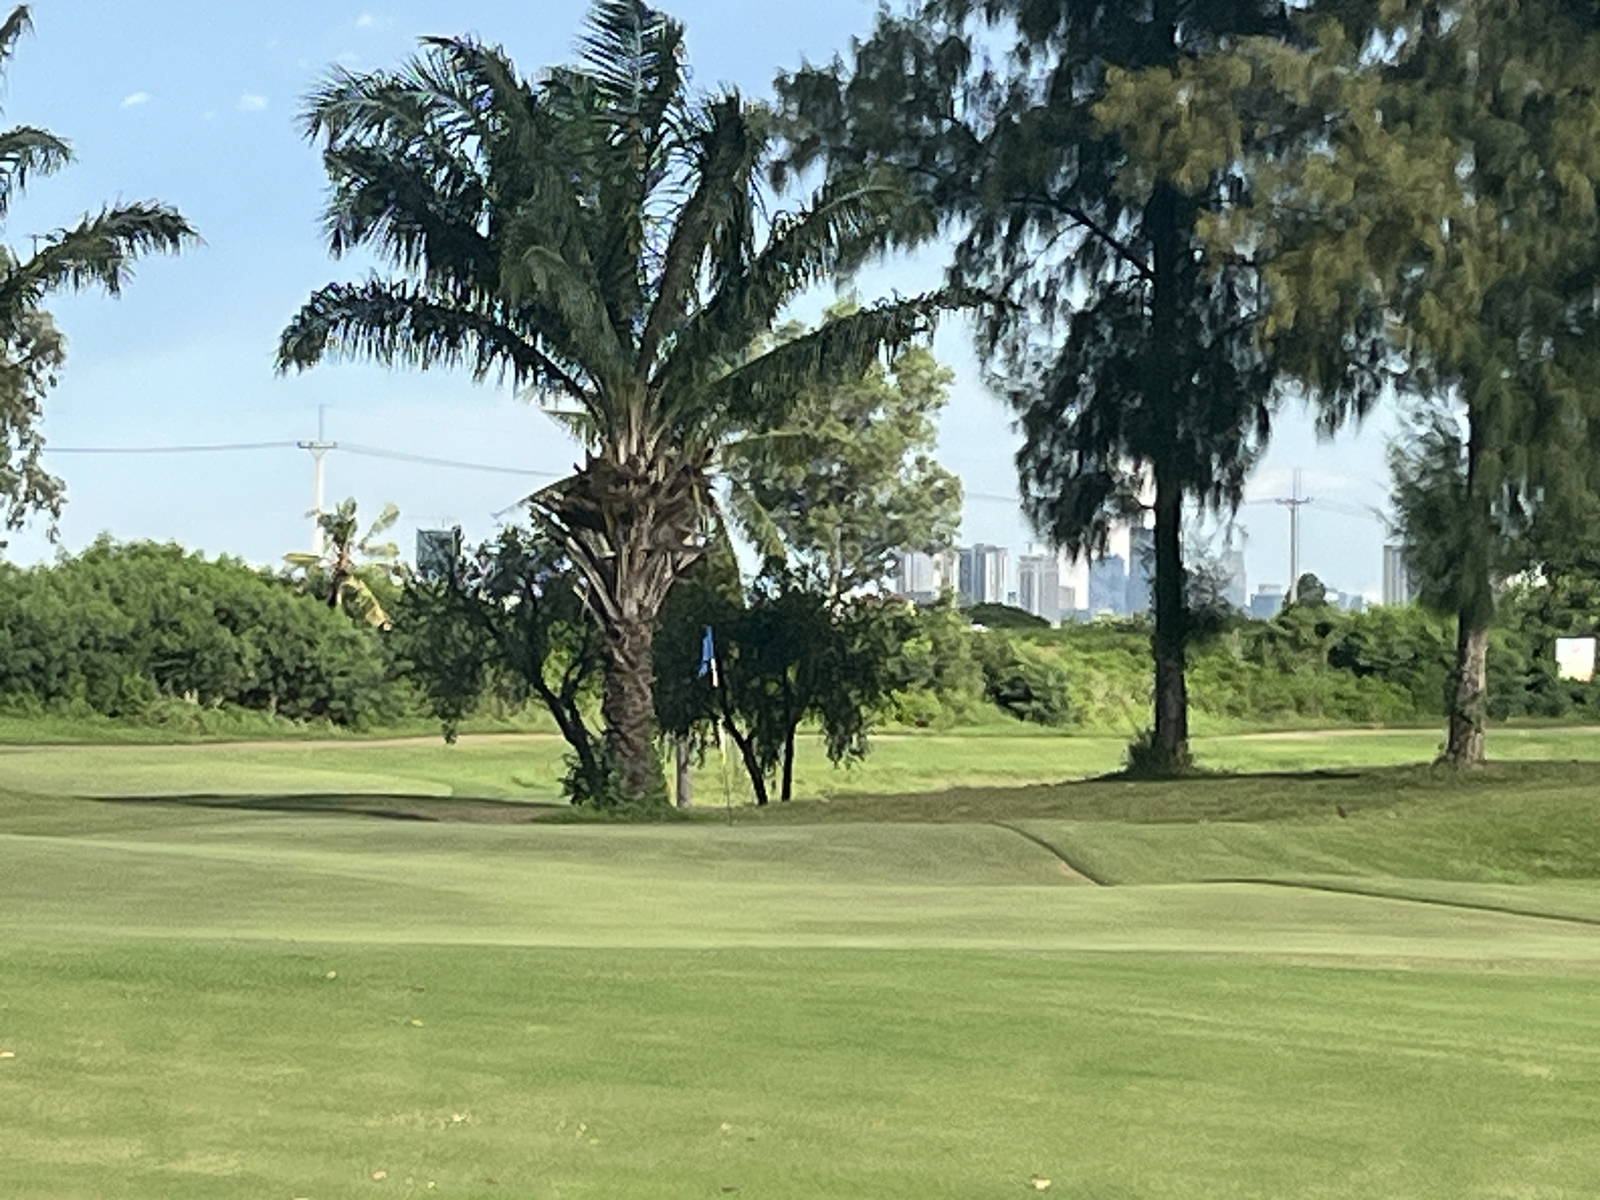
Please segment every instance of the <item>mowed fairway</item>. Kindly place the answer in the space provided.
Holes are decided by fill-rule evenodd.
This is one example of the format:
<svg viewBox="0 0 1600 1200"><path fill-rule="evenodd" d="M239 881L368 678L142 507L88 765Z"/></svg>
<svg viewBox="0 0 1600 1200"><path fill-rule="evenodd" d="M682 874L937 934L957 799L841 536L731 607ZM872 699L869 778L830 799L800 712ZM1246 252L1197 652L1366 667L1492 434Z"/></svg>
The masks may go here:
<svg viewBox="0 0 1600 1200"><path fill-rule="evenodd" d="M1514 762L1461 785L1416 769L1318 777L1287 772L1428 757L1431 734L1212 740L1208 760L1283 774L1158 786L1110 783L1025 786L1104 770L1115 743L1053 738L895 739L852 776L809 771L805 790L832 800L647 827L564 823L518 800L547 798L553 755L541 740L400 746L21 749L1 754L0 956L0 1197L998 1197L1040 1194L1068 1197L1577 1197L1594 1195L1600 1112L1600 765ZM1600 759L1593 732L1499 733L1490 751L1507 759Z"/></svg>

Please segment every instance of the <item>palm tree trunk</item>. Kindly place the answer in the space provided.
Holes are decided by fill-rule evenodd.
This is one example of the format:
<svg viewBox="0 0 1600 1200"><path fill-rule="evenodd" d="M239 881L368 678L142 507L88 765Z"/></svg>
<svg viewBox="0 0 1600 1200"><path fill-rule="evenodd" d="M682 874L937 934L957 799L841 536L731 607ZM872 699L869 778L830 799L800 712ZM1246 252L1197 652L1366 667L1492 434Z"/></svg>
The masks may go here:
<svg viewBox="0 0 1600 1200"><path fill-rule="evenodd" d="M1186 606L1181 541L1182 491L1158 470L1155 512L1154 626L1153 649L1155 682L1155 744L1162 771L1179 772L1188 766L1190 761L1186 677Z"/></svg>
<svg viewBox="0 0 1600 1200"><path fill-rule="evenodd" d="M603 691L603 711L607 752L622 802L641 806L665 803L665 782L655 745L655 722L653 688L653 624L647 620L632 618L617 622L607 632L607 663Z"/></svg>

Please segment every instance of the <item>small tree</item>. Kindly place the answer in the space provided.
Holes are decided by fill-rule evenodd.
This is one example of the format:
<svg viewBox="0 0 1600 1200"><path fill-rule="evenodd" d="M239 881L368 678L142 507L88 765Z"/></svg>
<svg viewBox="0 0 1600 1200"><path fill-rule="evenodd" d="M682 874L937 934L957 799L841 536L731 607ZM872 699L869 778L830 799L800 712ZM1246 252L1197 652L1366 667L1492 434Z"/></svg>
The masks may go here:
<svg viewBox="0 0 1600 1200"><path fill-rule="evenodd" d="M934 551L951 546L959 527L962 503L961 481L934 459L938 416L947 402L953 372L939 364L927 347L912 347L887 367L876 362L861 377L806 391L781 425L754 433L727 448L726 473L733 485L734 513L766 553L783 556L833 597L881 583L892 571L897 550ZM845 305L832 311L834 317L847 316L854 308ZM800 337L805 330L791 327L784 336Z"/></svg>
<svg viewBox="0 0 1600 1200"><path fill-rule="evenodd" d="M718 726L736 748L758 805L792 798L798 732L805 721L816 720L829 758L835 765L865 757L871 722L894 688L896 654L909 631L897 608L866 597L838 599L825 594L805 577L773 562L742 599L708 578L682 596L672 633L663 640L678 653L662 659L677 681L664 694L663 728L679 735ZM702 671L702 635L710 632L712 660Z"/></svg>
<svg viewBox="0 0 1600 1200"><path fill-rule="evenodd" d="M474 710L497 675L510 684L514 695L537 697L554 719L570 749L567 793L578 804L602 802L608 774L603 741L590 723L604 659L601 635L585 613L579 578L551 538L539 532L509 528L461 564L455 579L412 583L405 592L395 633L399 653L442 721L446 739L453 742L460 720Z"/></svg>

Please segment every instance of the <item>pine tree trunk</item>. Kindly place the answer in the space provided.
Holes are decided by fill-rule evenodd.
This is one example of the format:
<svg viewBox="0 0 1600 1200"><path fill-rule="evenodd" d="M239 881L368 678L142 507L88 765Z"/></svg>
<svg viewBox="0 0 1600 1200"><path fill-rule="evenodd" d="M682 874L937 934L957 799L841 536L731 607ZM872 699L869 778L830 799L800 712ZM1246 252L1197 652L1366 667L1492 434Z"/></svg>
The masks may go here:
<svg viewBox="0 0 1600 1200"><path fill-rule="evenodd" d="M1160 757L1160 769L1173 772L1184 770L1190 763L1186 677L1186 612L1181 544L1182 492L1158 473L1154 536L1155 546L1154 595L1155 623L1153 642L1155 673L1155 747Z"/></svg>
<svg viewBox="0 0 1600 1200"><path fill-rule="evenodd" d="M1154 769L1162 773L1178 773L1190 766L1186 677L1187 612L1181 539L1183 487L1175 465L1180 394L1179 349L1179 286L1182 244L1178 194L1170 184L1158 184L1145 213L1152 240L1151 324L1153 350L1145 383L1153 406L1162 415L1167 444L1154 452L1155 500L1154 628L1153 645L1155 684ZM1157 24L1170 24L1172 4L1158 4ZM1162 35L1170 42L1171 32Z"/></svg>
<svg viewBox="0 0 1600 1200"><path fill-rule="evenodd" d="M620 622L608 630L607 647L608 659L603 691L603 709L607 753L621 802L638 806L665 803L665 782L655 747L655 724L653 686L653 625L647 620L633 619Z"/></svg>
<svg viewBox="0 0 1600 1200"><path fill-rule="evenodd" d="M1489 635L1488 624L1476 619L1469 609L1459 615L1456 671L1449 716L1448 739L1443 761L1451 766L1466 768L1481 766L1486 761L1485 742L1485 726L1487 683L1487 654Z"/></svg>
<svg viewBox="0 0 1600 1200"><path fill-rule="evenodd" d="M1457 654L1450 701L1447 743L1442 762L1457 768L1480 767L1485 761L1485 726L1487 687L1487 653L1490 621L1493 610L1492 584L1486 559L1479 558L1465 570L1464 590L1458 612ZM1483 433L1477 411L1469 412L1466 454L1466 519L1476 526L1477 536L1485 542L1493 536L1492 517L1484 497L1479 463L1483 452Z"/></svg>

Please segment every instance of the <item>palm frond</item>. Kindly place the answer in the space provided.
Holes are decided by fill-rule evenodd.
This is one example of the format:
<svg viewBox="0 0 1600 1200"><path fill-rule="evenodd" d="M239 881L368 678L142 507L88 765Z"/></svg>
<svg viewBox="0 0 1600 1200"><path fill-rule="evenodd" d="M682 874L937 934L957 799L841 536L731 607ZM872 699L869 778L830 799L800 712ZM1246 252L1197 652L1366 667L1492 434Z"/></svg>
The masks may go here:
<svg viewBox="0 0 1600 1200"><path fill-rule="evenodd" d="M753 184L765 154L766 140L740 96L734 91L709 104L689 136L695 187L679 209L659 273L652 310L640 342L638 361L640 372L649 373L665 340L677 329L697 295L708 257L717 278L728 278L748 263L754 231Z"/></svg>
<svg viewBox="0 0 1600 1200"><path fill-rule="evenodd" d="M22 126L0 133L0 221L6 217L15 198L24 191L31 175L50 175L72 160L70 144L44 129Z"/></svg>
<svg viewBox="0 0 1600 1200"><path fill-rule="evenodd" d="M0 24L0 71L3 71L15 54L15 48L22 36L32 31L31 6L24 4L15 6L4 22Z"/></svg>
<svg viewBox="0 0 1600 1200"><path fill-rule="evenodd" d="M878 174L846 182L841 180L823 186L804 211L775 216L767 241L745 270L730 273L708 303L688 320L660 377L665 390L680 390L704 378L706 367L716 370L769 330L786 304L802 293L852 270L899 236L917 220L920 209L896 175Z"/></svg>
<svg viewBox="0 0 1600 1200"><path fill-rule="evenodd" d="M425 369L438 365L467 365L478 380L500 371L518 384L554 385L581 399L587 391L573 374L492 314L437 301L422 287L374 280L364 285L334 284L317 291L284 330L278 353L278 370L308 369L328 357L363 357L390 364L401 363Z"/></svg>
<svg viewBox="0 0 1600 1200"><path fill-rule="evenodd" d="M0 278L0 316L38 303L45 295L58 290L98 286L117 296L131 275L135 261L149 253L174 253L199 240L195 231L175 209L163 205L144 203L105 209L97 215L88 217L75 228L59 230L48 237L34 255Z"/></svg>
<svg viewBox="0 0 1600 1200"><path fill-rule="evenodd" d="M625 125L625 131L637 137L656 138L669 111L681 93L685 81L682 61L684 34L683 26L641 0L597 0L586 19L586 32L578 39L583 73L595 82L607 111Z"/></svg>

